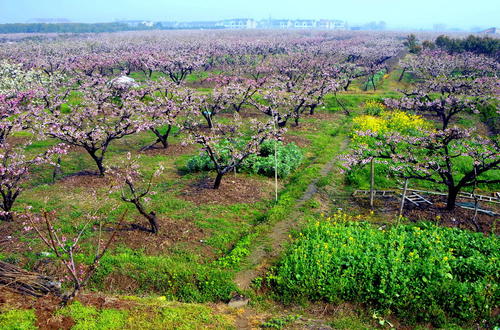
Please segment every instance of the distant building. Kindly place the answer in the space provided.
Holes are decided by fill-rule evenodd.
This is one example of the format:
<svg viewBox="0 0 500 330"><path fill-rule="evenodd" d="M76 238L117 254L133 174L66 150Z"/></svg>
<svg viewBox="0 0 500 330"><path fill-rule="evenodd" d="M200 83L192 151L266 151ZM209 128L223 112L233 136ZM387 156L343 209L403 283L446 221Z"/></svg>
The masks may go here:
<svg viewBox="0 0 500 330"><path fill-rule="evenodd" d="M338 20L331 20L325 19L321 20L299 19L295 20L285 19L268 19L257 21L253 19L245 18L237 18L218 21L203 21L181 22L171 21L157 22L136 20L120 21L118 22L134 27L156 27L164 29L232 29L236 30L249 29L308 29L331 30L347 30L347 25L344 21Z"/></svg>
<svg viewBox="0 0 500 330"><path fill-rule="evenodd" d="M345 30L346 28L346 24L344 21L336 20L328 20L322 19L324 20L319 20L316 25L318 29L329 30Z"/></svg>
<svg viewBox="0 0 500 330"><path fill-rule="evenodd" d="M276 19L272 19L268 20L262 21L262 28L277 29L288 29L293 27L293 21L284 19L280 20Z"/></svg>
<svg viewBox="0 0 500 330"><path fill-rule="evenodd" d="M241 19L234 19L224 20L217 23L217 25L226 29L255 29L257 26L256 20L243 18Z"/></svg>
<svg viewBox="0 0 500 330"><path fill-rule="evenodd" d="M156 23L152 21L136 20L128 20L124 21L119 21L116 23L122 23L127 25L131 27L141 27L139 26L148 27L153 27L155 24Z"/></svg>
<svg viewBox="0 0 500 330"><path fill-rule="evenodd" d="M212 21L194 21L190 22L163 22L162 25L164 28L173 29L218 29L222 28L218 25L218 22Z"/></svg>
<svg viewBox="0 0 500 330"><path fill-rule="evenodd" d="M294 20L293 23L293 28L298 29L312 29L316 28L317 24L317 21L313 20Z"/></svg>

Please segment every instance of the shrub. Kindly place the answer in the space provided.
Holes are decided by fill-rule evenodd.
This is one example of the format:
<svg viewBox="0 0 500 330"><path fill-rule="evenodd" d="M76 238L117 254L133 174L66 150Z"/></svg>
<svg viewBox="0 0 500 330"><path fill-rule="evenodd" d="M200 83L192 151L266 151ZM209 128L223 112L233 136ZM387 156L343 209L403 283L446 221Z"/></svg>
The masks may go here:
<svg viewBox="0 0 500 330"><path fill-rule="evenodd" d="M266 141L261 146L258 154L251 155L246 159L242 163L238 170L240 172L264 175L264 176L273 177L275 168L274 147L274 141ZM288 176L301 164L303 156L300 148L293 143L285 145L281 142L277 142L278 177L283 178ZM190 158L187 163L187 170L191 172L210 171L215 169L214 164L205 153ZM227 159L224 153L221 153L222 157L221 161L224 162L229 158L229 152L227 152Z"/></svg>
<svg viewBox="0 0 500 330"><path fill-rule="evenodd" d="M485 237L481 234L455 229L443 228L428 224L406 225L380 230L367 223L350 221L352 217L339 213L332 217L309 224L298 236L267 280L286 303L299 299L320 300L335 302L347 301L365 303L383 310L392 310L412 323L417 321L432 322L439 327L448 318L462 322L488 320L499 298L499 267L500 245L496 237Z"/></svg>

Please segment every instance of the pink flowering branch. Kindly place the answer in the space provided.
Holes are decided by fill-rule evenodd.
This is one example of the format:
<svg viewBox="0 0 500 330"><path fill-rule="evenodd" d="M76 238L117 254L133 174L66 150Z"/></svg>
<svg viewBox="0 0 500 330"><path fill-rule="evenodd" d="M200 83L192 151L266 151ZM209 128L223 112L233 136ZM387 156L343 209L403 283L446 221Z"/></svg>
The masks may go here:
<svg viewBox="0 0 500 330"><path fill-rule="evenodd" d="M159 177L163 171L163 167L161 166L148 178L141 173L139 163L131 157L129 152L126 159L117 167L111 169L111 174L115 181L117 188L121 190L121 199L125 202L133 204L139 213L148 220L152 233L156 234L159 230L159 224L155 211L146 212L146 205L149 201L151 196L155 195L157 193L152 190L153 181Z"/></svg>
<svg viewBox="0 0 500 330"><path fill-rule="evenodd" d="M68 275L68 279L72 282L72 290L64 296L63 303L67 303L73 299L88 282L97 269L102 258L119 232L115 229L106 242L101 239L101 227L100 225L98 240L96 246L96 252L92 262L88 267L78 263L75 259L75 255L80 249L82 236L94 218L92 217L87 221L77 235L71 240L64 235L60 233L60 230L56 229L53 224L56 217L53 212L43 212L41 216L29 213L25 215L28 225L24 226L25 231L34 230L37 235L42 241L55 255L57 259L61 261L65 268ZM119 228L124 220L126 212L120 218L116 228Z"/></svg>

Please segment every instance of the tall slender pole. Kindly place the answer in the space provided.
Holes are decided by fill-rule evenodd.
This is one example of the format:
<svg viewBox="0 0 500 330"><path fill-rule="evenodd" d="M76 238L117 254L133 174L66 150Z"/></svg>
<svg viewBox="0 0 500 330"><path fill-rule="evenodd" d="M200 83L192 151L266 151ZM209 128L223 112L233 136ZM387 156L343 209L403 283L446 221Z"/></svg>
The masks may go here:
<svg viewBox="0 0 500 330"><path fill-rule="evenodd" d="M370 207L374 208L373 207L374 201L374 196L375 192L374 187L374 158L371 159L370 176Z"/></svg>
<svg viewBox="0 0 500 330"><path fill-rule="evenodd" d="M278 169L277 150L277 140L275 137L274 142L274 149L275 167L275 197L276 203L278 200ZM274 129L276 133L276 119L275 117L274 124Z"/></svg>
<svg viewBox="0 0 500 330"><path fill-rule="evenodd" d="M405 181L402 196L401 201L400 208L398 216L398 221L399 223L399 219L402 217L405 200L408 186L408 179L405 179Z"/></svg>

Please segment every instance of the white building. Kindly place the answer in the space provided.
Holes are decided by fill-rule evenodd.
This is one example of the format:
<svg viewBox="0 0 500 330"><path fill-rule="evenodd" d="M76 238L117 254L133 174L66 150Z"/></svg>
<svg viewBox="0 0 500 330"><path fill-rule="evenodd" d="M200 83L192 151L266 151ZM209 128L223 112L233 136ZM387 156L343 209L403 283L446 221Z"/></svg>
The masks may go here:
<svg viewBox="0 0 500 330"><path fill-rule="evenodd" d="M269 19L271 20L266 20L261 22L261 24L263 28L280 29L288 29L293 28L293 21L285 19Z"/></svg>
<svg viewBox="0 0 500 330"><path fill-rule="evenodd" d="M313 20L296 20L294 21L293 22L293 28L298 29L312 29L316 28L317 25L317 21Z"/></svg>
<svg viewBox="0 0 500 330"><path fill-rule="evenodd" d="M338 20L319 20L316 25L318 29L327 30L345 30L346 26L345 22Z"/></svg>
<svg viewBox="0 0 500 330"><path fill-rule="evenodd" d="M229 20L225 20L218 23L217 26L220 26L225 28L226 29L254 29L258 26L257 25L256 21L252 19L231 19Z"/></svg>

